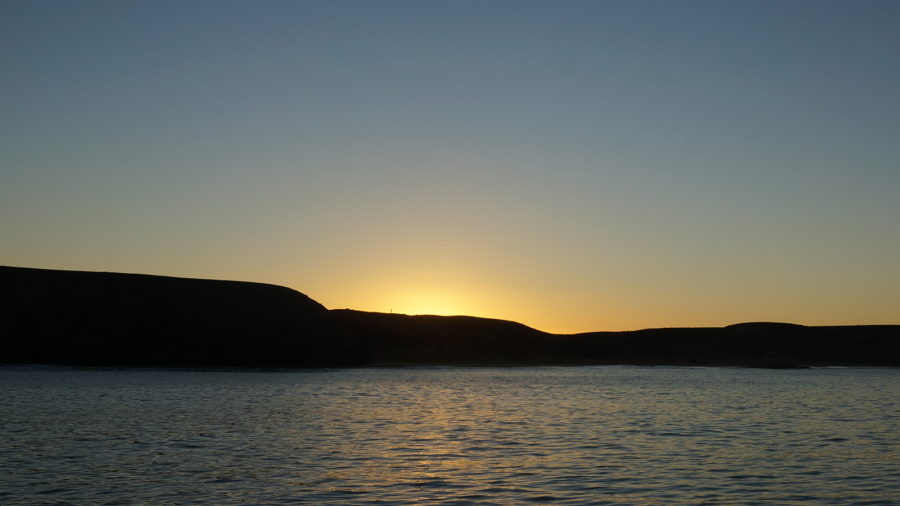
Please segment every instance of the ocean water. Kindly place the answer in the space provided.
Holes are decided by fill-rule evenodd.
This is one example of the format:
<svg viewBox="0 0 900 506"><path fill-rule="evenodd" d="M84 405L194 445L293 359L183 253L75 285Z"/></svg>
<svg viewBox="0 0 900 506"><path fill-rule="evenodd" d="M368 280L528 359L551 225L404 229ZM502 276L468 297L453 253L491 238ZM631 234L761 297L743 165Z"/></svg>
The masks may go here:
<svg viewBox="0 0 900 506"><path fill-rule="evenodd" d="M75 504L666 504L900 504L900 369L829 369L773 370L726 368L598 367L550 368L418 368L264 372L71 369L39 367L0 367L0 505Z"/></svg>

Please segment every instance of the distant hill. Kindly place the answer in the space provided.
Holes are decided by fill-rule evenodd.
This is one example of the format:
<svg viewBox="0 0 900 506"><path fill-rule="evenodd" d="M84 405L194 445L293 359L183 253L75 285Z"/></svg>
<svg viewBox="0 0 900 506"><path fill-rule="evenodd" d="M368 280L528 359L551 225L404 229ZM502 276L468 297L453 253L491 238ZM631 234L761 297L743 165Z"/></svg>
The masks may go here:
<svg viewBox="0 0 900 506"><path fill-rule="evenodd" d="M514 322L461 316L414 316L341 310L332 310L355 324L366 338L367 353L373 362L385 364L550 365L684 365L778 367L837 365L900 366L900 326L853 326L815 327L778 323L745 323L722 328L686 328L652 329L624 332L597 332L568 335L548 334Z"/></svg>
<svg viewBox="0 0 900 506"><path fill-rule="evenodd" d="M722 328L680 328L560 335L548 334L515 322L464 316L403 315L327 309L301 293L283 287L257 283L176 278L158 276L0 267L0 364L30 363L129 366L235 367L337 367L375 365L573 365L604 364L787 367L834 365L861 366L900 366L900 325L812 327L780 323L745 323Z"/></svg>
<svg viewBox="0 0 900 506"><path fill-rule="evenodd" d="M603 332L579 334L567 338L568 342L564 347L582 358L602 363L614 363L692 365L725 365L759 367L825 366L832 365L859 366L900 366L900 325L810 327L792 324L762 322L738 324L722 328L694 328L651 329L629 332Z"/></svg>
<svg viewBox="0 0 900 506"><path fill-rule="evenodd" d="M371 362L377 364L450 364L473 365L506 364L534 364L547 363L550 351L562 341L559 336L545 333L515 322L466 316L405 315L366 312L344 309L331 312L352 323L365 338L363 342Z"/></svg>

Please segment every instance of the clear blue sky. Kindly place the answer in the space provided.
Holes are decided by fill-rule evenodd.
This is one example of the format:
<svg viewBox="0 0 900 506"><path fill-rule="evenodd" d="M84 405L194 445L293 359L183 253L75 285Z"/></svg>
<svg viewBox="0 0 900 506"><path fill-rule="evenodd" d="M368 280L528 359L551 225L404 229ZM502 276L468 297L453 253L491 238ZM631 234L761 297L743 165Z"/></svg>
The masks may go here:
<svg viewBox="0 0 900 506"><path fill-rule="evenodd" d="M134 2L4 1L0 3L0 265L128 272L269 282L293 287L331 308L486 316L509 319L555 332L717 325L764 320L814 325L900 323L900 2L638 2L239 2L217 1Z"/></svg>

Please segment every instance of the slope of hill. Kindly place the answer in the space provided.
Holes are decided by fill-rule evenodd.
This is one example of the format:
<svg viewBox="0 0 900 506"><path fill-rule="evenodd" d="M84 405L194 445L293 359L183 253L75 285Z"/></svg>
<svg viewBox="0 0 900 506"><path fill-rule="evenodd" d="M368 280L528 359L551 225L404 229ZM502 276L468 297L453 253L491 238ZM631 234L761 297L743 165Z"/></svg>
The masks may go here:
<svg viewBox="0 0 900 506"><path fill-rule="evenodd" d="M466 316L449 316L390 314L366 312L345 309L331 311L354 325L365 338L363 342L372 364L448 364L469 365L536 364L547 363L548 354L560 341L558 336L545 333L515 322Z"/></svg>
<svg viewBox="0 0 900 506"><path fill-rule="evenodd" d="M176 278L146 275L64 271L0 267L0 363L35 363L109 365L212 366L285 366L358 365L367 362L366 358L359 355L358 335L352 326L330 314L327 309L301 293L283 287L254 283Z"/></svg>

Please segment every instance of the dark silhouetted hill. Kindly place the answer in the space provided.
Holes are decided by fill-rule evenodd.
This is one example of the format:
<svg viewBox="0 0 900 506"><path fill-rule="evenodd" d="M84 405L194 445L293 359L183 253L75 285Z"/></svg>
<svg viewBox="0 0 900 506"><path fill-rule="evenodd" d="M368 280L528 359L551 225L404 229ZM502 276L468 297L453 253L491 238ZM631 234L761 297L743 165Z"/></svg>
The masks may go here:
<svg viewBox="0 0 900 506"><path fill-rule="evenodd" d="M353 327L330 314L327 309L301 293L279 286L255 283L177 278L159 276L0 267L0 363L26 363L149 366L223 366L296 367L332 365L359 365L369 360L359 354L358 335Z"/></svg>
<svg viewBox="0 0 900 506"><path fill-rule="evenodd" d="M722 328L687 328L653 329L625 332L597 332L568 335L548 334L514 322L462 316L414 316L341 310L332 310L355 324L366 338L367 353L375 363L390 364L529 365L604 365L621 364L644 365L687 365L771 367L788 367L833 365L900 366L900 326L854 326L814 327L777 323L745 323Z"/></svg>
<svg viewBox="0 0 900 506"><path fill-rule="evenodd" d="M299 292L278 286L254 283L176 278L156 276L0 267L0 363L32 363L131 366L300 367L425 364L468 365L572 365L605 364L782 367L838 365L855 366L900 366L900 325L815 327L777 323L745 323L722 328L680 328L560 335L548 334L514 322L464 316L403 315L327 309Z"/></svg>
<svg viewBox="0 0 900 506"><path fill-rule="evenodd" d="M810 327L792 324L764 323L744 323L721 328L689 328L651 329L629 332L603 332L579 334L565 337L565 348L575 355L594 363L621 363L657 365L726 365L760 367L826 366L831 365L860 366L900 366L900 325Z"/></svg>
<svg viewBox="0 0 900 506"><path fill-rule="evenodd" d="M366 352L374 364L449 364L472 365L508 364L545 364L559 342L559 338L515 322L466 316L407 315L364 312L346 309L332 311L353 324L365 338Z"/></svg>

